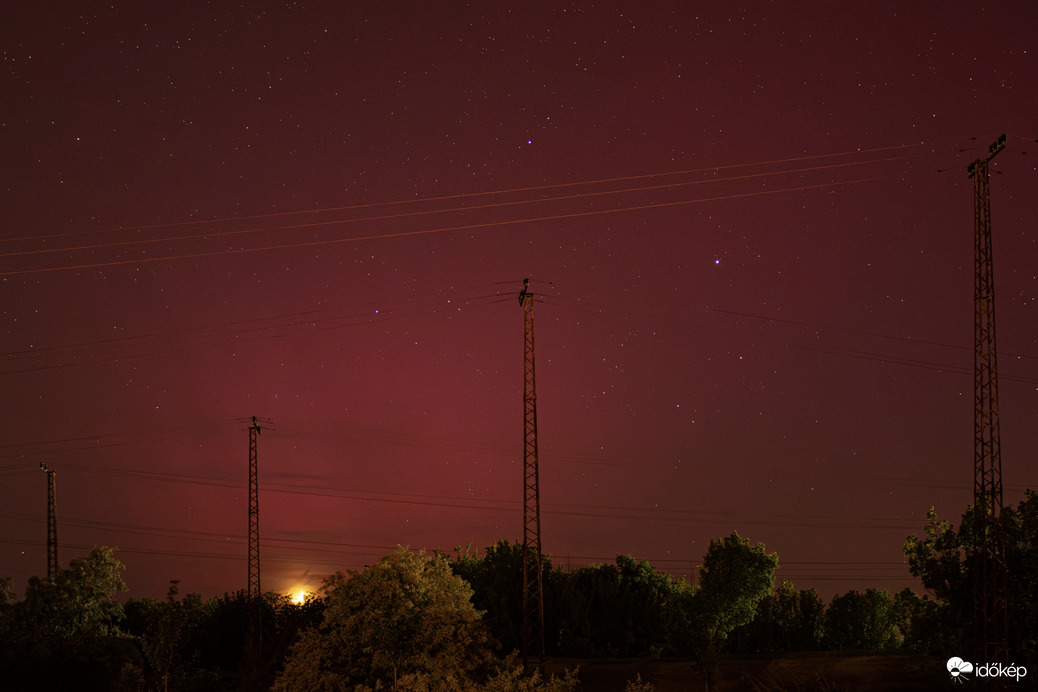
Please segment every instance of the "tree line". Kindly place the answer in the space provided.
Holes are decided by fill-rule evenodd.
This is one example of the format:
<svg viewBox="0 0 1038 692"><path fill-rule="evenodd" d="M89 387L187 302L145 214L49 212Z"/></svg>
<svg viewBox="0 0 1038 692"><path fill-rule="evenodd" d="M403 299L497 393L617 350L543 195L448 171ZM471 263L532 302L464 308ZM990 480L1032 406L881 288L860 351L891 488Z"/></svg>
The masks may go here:
<svg viewBox="0 0 1038 692"><path fill-rule="evenodd" d="M415 690L574 690L577 676L546 679L525 673L516 661L522 618L522 544L499 541L478 554L469 549L425 554L401 548L363 571L333 574L301 605L271 591L253 599L240 592L206 600L197 594L180 595L179 583L172 580L165 598L114 599L125 587L114 548L98 547L59 572L52 583L31 577L22 600L16 599L11 578L0 580L0 689L156 690L373 690L391 687ZM865 650L935 654L983 650L972 626L973 589L981 570L969 507L957 529L931 512L923 535L908 537L903 548L910 571L921 580L927 594L870 589L839 594L825 604L814 589L799 589L788 580L775 585L778 556L736 534L710 541L695 585L624 554L612 563L560 570L542 555L545 646L548 657L670 657L700 661L708 677L720 655L829 650ZM1010 610L1010 649L1016 661L1034 663L1038 628L1038 495L1029 490L1022 502L1003 511Z"/></svg>

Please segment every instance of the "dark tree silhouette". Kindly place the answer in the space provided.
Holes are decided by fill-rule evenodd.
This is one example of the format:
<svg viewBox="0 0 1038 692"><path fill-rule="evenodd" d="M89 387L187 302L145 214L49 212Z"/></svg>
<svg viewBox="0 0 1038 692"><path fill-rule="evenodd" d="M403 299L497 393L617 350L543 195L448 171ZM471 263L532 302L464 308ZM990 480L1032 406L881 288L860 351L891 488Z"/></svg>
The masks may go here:
<svg viewBox="0 0 1038 692"><path fill-rule="evenodd" d="M920 578L925 588L935 600L932 606L921 607L916 615L918 632L931 635L920 641L934 651L960 647L964 650L981 646L973 640L972 616L974 583L979 578L978 551L974 543L974 509L971 505L964 513L958 531L950 522L940 519L931 506L923 536L911 535L906 540L904 549L912 574ZM1038 493L1029 489L1018 506L1005 505L1001 519L1005 540L1005 553L1008 581L1009 625L1009 648L1016 661L1025 660L1034 665L1038 655L1038 574ZM932 619L929 624L921 621L923 614Z"/></svg>

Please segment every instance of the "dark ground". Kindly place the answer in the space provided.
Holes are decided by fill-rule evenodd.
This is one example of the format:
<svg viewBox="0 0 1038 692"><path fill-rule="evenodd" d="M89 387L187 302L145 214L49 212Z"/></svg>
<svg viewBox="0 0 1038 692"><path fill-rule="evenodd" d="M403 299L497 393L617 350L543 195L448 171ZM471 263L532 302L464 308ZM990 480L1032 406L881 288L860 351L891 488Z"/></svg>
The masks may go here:
<svg viewBox="0 0 1038 692"><path fill-rule="evenodd" d="M837 652L819 652L769 656L724 657L719 664L712 692L733 692L737 691L764 692L792 691L802 692L896 692L948 690L951 681L941 661L923 656ZM706 689L701 667L693 662L641 659L553 659L546 665L547 674L558 673L579 666L580 692L623 692L627 683L640 675L642 680L654 683L657 692L697 691Z"/></svg>

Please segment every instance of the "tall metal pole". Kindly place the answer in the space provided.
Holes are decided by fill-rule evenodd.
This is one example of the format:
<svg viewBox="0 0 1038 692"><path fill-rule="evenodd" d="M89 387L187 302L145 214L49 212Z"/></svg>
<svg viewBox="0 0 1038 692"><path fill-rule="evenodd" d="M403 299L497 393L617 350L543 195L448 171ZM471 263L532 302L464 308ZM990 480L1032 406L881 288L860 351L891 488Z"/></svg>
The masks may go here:
<svg viewBox="0 0 1038 692"><path fill-rule="evenodd" d="M537 656L540 663L544 662L543 570L541 547L536 407L533 296L528 291L529 279L525 279L518 299L524 311L524 422L523 513L524 528L523 539L523 619L521 635L524 667L528 666L530 655Z"/></svg>
<svg viewBox="0 0 1038 692"><path fill-rule="evenodd" d="M1005 146L1007 136L1003 135L989 147L989 155L984 159L978 159L968 167L968 175L974 180L975 214L975 448L974 490L975 552L980 564L980 578L974 582L974 612L975 622L989 662L1008 662L1007 579L1005 557L1004 529L1001 523L1003 504L1000 449L996 343L988 164Z"/></svg>
<svg viewBox="0 0 1038 692"><path fill-rule="evenodd" d="M258 477L257 442L261 430L257 417L253 416L251 425L249 429L249 497L248 520L248 583L247 592L250 598L261 596L260 575Z"/></svg>
<svg viewBox="0 0 1038 692"><path fill-rule="evenodd" d="M47 582L53 583L59 570L58 561L57 533L56 524L56 504L55 471L49 468L45 463L41 463L39 468L47 474L48 490L47 515Z"/></svg>
<svg viewBox="0 0 1038 692"><path fill-rule="evenodd" d="M246 689L259 689L260 664L262 657L262 611L263 605L260 574L258 475L258 459L257 448L258 438L263 428L270 428L273 422L269 419L254 416L243 421L249 424L249 497L248 520L248 578L247 595L249 599L249 615L246 634L246 650L248 663Z"/></svg>

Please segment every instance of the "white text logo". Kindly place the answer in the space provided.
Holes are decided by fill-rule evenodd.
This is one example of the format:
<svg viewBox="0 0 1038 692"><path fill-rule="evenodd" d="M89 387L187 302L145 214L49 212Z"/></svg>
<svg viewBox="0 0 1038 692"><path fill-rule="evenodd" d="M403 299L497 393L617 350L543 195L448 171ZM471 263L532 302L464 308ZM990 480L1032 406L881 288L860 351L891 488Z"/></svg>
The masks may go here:
<svg viewBox="0 0 1038 692"><path fill-rule="evenodd" d="M960 683L970 679L970 675L980 678L997 678L1002 677L1014 679L1018 682L1027 675L1026 667L1013 664L1007 665L996 663L974 664L957 657L953 657L947 660L946 666L953 682Z"/></svg>

